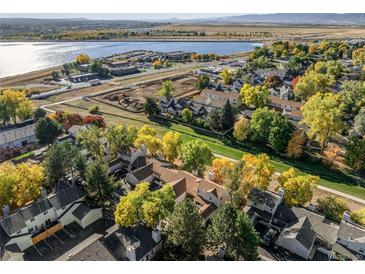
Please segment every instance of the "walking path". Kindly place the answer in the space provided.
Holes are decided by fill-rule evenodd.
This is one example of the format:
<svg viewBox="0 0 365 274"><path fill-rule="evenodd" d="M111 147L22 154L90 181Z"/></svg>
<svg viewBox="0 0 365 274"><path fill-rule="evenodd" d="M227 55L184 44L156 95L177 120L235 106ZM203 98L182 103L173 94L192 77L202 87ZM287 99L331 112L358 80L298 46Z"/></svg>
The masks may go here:
<svg viewBox="0 0 365 274"><path fill-rule="evenodd" d="M355 196L350 195L346 193L341 192L333 189L318 185L317 188L326 192L339 196L343 197L361 204L365 205L365 200ZM237 160L229 157L218 154L214 154L214 156L221 158L224 158L234 162L237 162Z"/></svg>

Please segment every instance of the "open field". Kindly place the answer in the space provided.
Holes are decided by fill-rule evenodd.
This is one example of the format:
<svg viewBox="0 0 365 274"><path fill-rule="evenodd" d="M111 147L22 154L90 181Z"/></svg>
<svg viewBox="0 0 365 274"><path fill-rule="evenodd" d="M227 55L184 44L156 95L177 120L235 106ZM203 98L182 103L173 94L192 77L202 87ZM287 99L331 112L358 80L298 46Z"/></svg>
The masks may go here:
<svg viewBox="0 0 365 274"><path fill-rule="evenodd" d="M129 112L98 102L90 102L79 100L70 103L54 106L50 109L55 110L66 110L84 115L88 114L87 109L92 105L99 105L101 112L108 123L132 125L139 127L147 124L155 128L161 136L169 130L181 132L184 143L196 139L200 139L206 143L214 153L238 160L241 159L243 154L248 152L256 154L262 151L251 146L242 146L238 148L229 147L222 141L216 138L201 134L188 127L175 123L159 123L148 120L146 116L142 113L137 114ZM345 174L334 171L314 163L303 161L298 161L288 162L276 157L271 157L271 162L277 172L282 172L293 166L298 169L298 175L312 174L321 176L319 184L323 186L343 192L360 198L365 199L365 188L354 184L354 179Z"/></svg>
<svg viewBox="0 0 365 274"><path fill-rule="evenodd" d="M245 37L258 40L283 39L334 39L357 38L361 38L365 36L365 28L357 26L356 27L332 26L300 26L282 25L278 26L272 25L262 25L234 24L210 25L206 24L198 25L183 25L174 24L165 26L155 27L158 29L176 31L191 31L204 32L207 34L206 39L239 39ZM217 33L237 33L239 36L230 35L222 36L217 35ZM258 37L249 36L249 33L258 33ZM270 37L259 36L265 33L270 34Z"/></svg>

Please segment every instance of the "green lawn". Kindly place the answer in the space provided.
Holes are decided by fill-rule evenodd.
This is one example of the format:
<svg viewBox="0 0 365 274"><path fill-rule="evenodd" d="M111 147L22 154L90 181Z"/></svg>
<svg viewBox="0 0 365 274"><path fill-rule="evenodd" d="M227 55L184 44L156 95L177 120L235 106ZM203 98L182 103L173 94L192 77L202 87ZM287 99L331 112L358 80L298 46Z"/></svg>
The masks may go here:
<svg viewBox="0 0 365 274"><path fill-rule="evenodd" d="M320 163L316 163L304 160L300 161L285 159L275 155L266 148L261 148L256 145L238 145L236 144L228 145L216 137L208 136L196 131L189 127L173 122L159 122L148 120L146 116L127 112L122 110L116 111L116 108L98 103L106 120L113 123L122 123L139 127L144 124L148 124L152 126L158 131L160 136L170 130L181 132L184 143L195 139L199 139L205 142L214 153L235 159L240 159L244 153L251 153L255 154L265 152L269 154L273 165L276 171L281 172L287 170L291 167L295 167L300 175L306 175L310 174L320 176L319 184L323 186L349 194L360 198L365 199L365 188L360 186L360 184L364 185L364 181L358 182L359 178L354 178L341 172L332 170L324 166ZM66 106L70 111L74 111L78 109L82 109L86 112L90 104L96 104L93 102L78 101Z"/></svg>

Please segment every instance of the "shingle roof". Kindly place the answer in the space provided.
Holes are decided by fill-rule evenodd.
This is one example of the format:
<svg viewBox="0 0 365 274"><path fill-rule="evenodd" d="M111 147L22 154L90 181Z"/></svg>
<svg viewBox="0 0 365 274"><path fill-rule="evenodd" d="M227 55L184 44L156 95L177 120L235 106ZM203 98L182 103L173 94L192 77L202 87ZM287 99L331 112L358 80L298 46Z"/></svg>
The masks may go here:
<svg viewBox="0 0 365 274"><path fill-rule="evenodd" d="M169 183L172 187L175 193L176 197L178 197L187 192L186 181L186 179L185 178L181 178L179 179Z"/></svg>
<svg viewBox="0 0 365 274"><path fill-rule="evenodd" d="M152 175L153 175L153 163L150 163L133 171L132 172L132 173L136 178L138 181L142 181L146 179L148 177Z"/></svg>
<svg viewBox="0 0 365 274"><path fill-rule="evenodd" d="M316 238L316 235L308 218L304 217L300 218L300 219L289 224L287 226L282 232L281 237L287 237L294 238L299 242L309 251L312 247Z"/></svg>
<svg viewBox="0 0 365 274"><path fill-rule="evenodd" d="M341 222L338 232L338 237L340 237L344 239L348 239L350 238L354 240L361 239L364 237L365 237L365 228L363 228L357 225L346 222L342 221L344 222Z"/></svg>
<svg viewBox="0 0 365 274"><path fill-rule="evenodd" d="M92 209L85 204L86 203L82 203L74 210L73 210L72 214L79 220L81 221L90 211Z"/></svg>
<svg viewBox="0 0 365 274"><path fill-rule="evenodd" d="M25 222L42 213L51 208L52 206L46 197L41 199L33 202L30 205L23 207L7 216L3 216L0 220L0 224L9 236L13 234L26 227L26 223Z"/></svg>
<svg viewBox="0 0 365 274"><path fill-rule="evenodd" d="M116 260L112 254L102 242L102 241L98 239L78 252L78 253L73 255L70 259L70 261L114 261Z"/></svg>
<svg viewBox="0 0 365 274"><path fill-rule="evenodd" d="M59 210L65 206L69 205L83 197L84 195L83 191L82 191L75 185L73 185L69 187L61 190L52 196L48 198L51 204L58 210Z"/></svg>

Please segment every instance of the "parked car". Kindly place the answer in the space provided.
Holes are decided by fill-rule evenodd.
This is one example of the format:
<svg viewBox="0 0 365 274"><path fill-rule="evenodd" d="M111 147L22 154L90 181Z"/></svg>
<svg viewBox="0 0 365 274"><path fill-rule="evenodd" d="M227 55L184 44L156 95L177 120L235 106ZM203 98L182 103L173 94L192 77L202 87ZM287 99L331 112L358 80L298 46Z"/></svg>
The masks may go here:
<svg viewBox="0 0 365 274"><path fill-rule="evenodd" d="M275 237L278 233L278 231L276 229L270 228L265 234L262 240L262 244L266 246L269 246L273 241Z"/></svg>

